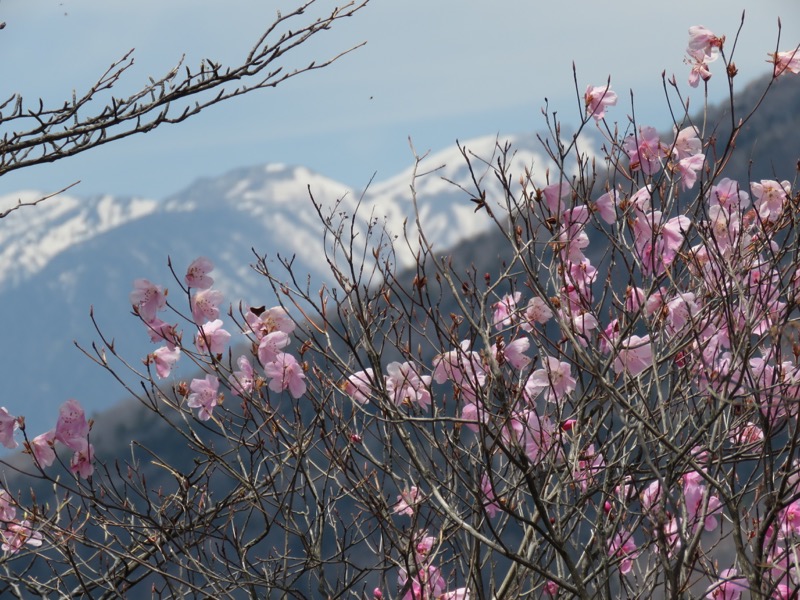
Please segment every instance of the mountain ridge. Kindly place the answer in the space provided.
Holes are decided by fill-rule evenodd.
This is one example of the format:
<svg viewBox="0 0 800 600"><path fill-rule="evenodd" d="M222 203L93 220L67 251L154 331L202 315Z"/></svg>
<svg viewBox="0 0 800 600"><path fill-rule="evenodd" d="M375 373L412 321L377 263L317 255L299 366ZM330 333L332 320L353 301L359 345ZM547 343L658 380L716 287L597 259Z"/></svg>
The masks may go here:
<svg viewBox="0 0 800 600"><path fill-rule="evenodd" d="M321 207L323 217L335 220L359 213L353 225L359 240L366 240L369 227L387 227L396 237L408 234L409 244L399 244L395 260L399 269L413 264L416 240L408 169L361 191L298 165L272 164L237 168L217 176L200 178L182 190L163 199L61 196L10 214L0 228L0 301L12 315L4 333L13 343L0 346L0 371L7 383L1 402L13 414L26 416L30 435L48 430L60 404L70 397L77 397L90 413L109 408L124 395L115 381L73 347L73 339L86 349L99 337L89 318L90 306L98 323L129 359L136 361L155 349L140 322L132 316L128 297L134 279L147 278L172 290L170 297L181 310L187 305L176 296L179 290L166 263L169 259L179 276L194 257L207 256L216 264L215 283L235 311L240 299L254 305L275 303L272 287L250 269L256 254L265 255L280 276L283 272L278 258L293 259L294 273L318 288L327 272L320 217L310 204L309 189ZM420 169L429 173L418 179L419 205L428 238L442 251L490 226L456 185L440 180L461 178L460 151L454 148L426 156ZM491 160L498 137L489 136L465 143L475 154ZM531 164L546 162L543 152L520 146L517 160ZM0 205L37 199L36 191L0 198Z"/></svg>

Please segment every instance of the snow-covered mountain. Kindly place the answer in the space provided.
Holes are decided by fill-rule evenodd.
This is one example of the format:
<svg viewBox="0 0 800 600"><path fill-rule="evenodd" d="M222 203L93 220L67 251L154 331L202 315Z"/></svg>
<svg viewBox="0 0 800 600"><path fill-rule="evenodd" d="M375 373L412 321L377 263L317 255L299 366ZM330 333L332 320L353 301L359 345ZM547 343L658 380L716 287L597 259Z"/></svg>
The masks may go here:
<svg viewBox="0 0 800 600"><path fill-rule="evenodd" d="M60 195L32 209L24 206L5 218L0 229L0 290L11 289L45 267L51 259L69 247L103 233L129 221L142 217L156 210L158 204L155 200L118 198L111 196L82 199L68 195ZM41 194L35 191L24 191L17 194L0 197L0 212L19 204L29 204L40 198Z"/></svg>
<svg viewBox="0 0 800 600"><path fill-rule="evenodd" d="M181 192L163 200L133 198L60 196L10 214L0 222L0 300L5 311L4 344L0 345L0 373L5 383L0 401L13 414L26 415L29 435L39 434L53 425L58 406L71 396L80 399L90 412L107 408L127 394L114 379L73 347L73 339L87 349L99 337L89 318L90 307L109 342L136 367L152 349L141 324L130 313L129 295L134 279L144 277L172 289L170 300L180 308L187 306L167 267L168 256L180 276L194 257L207 256L216 264L215 285L235 307L240 300L253 305L274 303L271 287L248 266L256 260L253 251L270 258L280 276L277 257L294 257L293 271L317 287L327 273L321 221L309 198L309 192L333 220L358 213L354 226L363 240L369 219L385 225L394 234L402 237L405 226L413 243L416 239L411 188L412 168L361 191L301 167L272 164L234 170L221 176L200 179ZM457 147L425 157L417 167L414 185L427 239L442 251L490 227L492 223L469 200L473 176L484 179L490 203L499 186L488 168L497 158L496 138L492 136L463 143L472 161L472 174ZM506 138L515 147L515 172L520 174L525 166L542 175L549 163L534 136ZM35 191L0 198L0 208L38 198ZM413 248L398 243L398 268L413 261Z"/></svg>

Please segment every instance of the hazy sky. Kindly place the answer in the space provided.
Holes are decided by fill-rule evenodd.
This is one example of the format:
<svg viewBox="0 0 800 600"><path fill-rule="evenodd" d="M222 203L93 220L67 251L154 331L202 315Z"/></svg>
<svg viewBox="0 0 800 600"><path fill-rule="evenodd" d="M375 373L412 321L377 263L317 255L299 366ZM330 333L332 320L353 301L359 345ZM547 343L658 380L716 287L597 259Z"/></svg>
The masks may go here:
<svg viewBox="0 0 800 600"><path fill-rule="evenodd" d="M364 40L368 45L328 69L308 74L283 86L223 104L186 123L110 145L75 158L5 176L0 183L0 194L31 187L51 192L80 178L76 194L113 193L162 197L178 191L199 176L220 174L233 167L269 162L299 163L356 187L364 186L375 171L380 180L411 164L407 138L412 135L417 149L440 149L462 139L486 134L527 132L541 129L544 97L567 123L579 117L571 65L575 62L579 87L602 83L610 74L621 103L608 117L624 121L630 112L630 89L634 89L637 120L664 129L669 127L660 73L675 74L686 92L688 68L682 63L689 25L702 24L728 37L726 48L729 52L744 9L747 17L735 55L739 86L768 71L767 53L775 50L778 17L782 18L781 50L800 44L800 2L796 0L667 0L663 2L574 0L547 2L528 0L374 0L362 13L320 38L313 48L304 48L293 65L326 57ZM169 70L185 52L187 64L196 65L203 56L229 63L244 55L278 10L288 11L290 0L136 0L0 0L0 19L8 23L0 33L3 97L19 91L29 102L41 97L55 104L86 88L113 61L135 47L136 65L119 88L128 91ZM721 99L727 87L718 61L709 87L712 98ZM703 102L701 91L692 94L697 107Z"/></svg>

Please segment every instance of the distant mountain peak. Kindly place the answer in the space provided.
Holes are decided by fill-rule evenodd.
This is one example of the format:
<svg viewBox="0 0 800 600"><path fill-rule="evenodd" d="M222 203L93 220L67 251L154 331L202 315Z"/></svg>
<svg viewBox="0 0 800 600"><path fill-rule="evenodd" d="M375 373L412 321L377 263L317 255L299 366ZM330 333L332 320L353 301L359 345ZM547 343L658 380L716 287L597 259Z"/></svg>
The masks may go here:
<svg viewBox="0 0 800 600"><path fill-rule="evenodd" d="M0 290L19 284L44 268L55 256L69 248L113 229L124 223L144 217L157 209L158 202L150 199L138 198L121 198L108 195L82 199L69 195L61 195L34 206L26 207L11 213L0 224ZM42 197L40 192L30 190L0 197L0 206L11 206L19 201L30 202Z"/></svg>

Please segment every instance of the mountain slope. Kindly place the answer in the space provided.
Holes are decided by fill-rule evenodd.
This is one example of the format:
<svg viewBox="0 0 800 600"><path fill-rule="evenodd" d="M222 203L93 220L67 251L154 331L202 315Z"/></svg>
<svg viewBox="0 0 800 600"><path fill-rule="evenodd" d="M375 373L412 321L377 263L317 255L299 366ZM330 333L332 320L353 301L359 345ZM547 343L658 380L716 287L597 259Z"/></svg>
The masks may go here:
<svg viewBox="0 0 800 600"><path fill-rule="evenodd" d="M357 213L353 226L358 241L366 240L369 222L401 238L406 230L411 244L397 243L397 266L406 267L413 263L417 239L410 188L412 174L409 170L360 192L307 169L273 164L238 169L220 176L200 179L183 191L161 201L106 196L96 198L56 197L32 208L16 211L3 221L0 235L0 300L10 316L4 332L9 343L0 346L0 372L6 383L0 405L25 416L33 436L51 427L58 406L71 396L80 399L90 412L107 408L124 394L121 388L73 346L73 339L88 349L98 337L89 318L90 306L105 335L115 339L115 347L136 364L153 349L139 320L130 315L129 293L134 279L143 277L169 288L171 301L180 309L186 308L166 263L169 259L179 277L194 258L207 255L217 266L215 286L236 309L240 300L256 305L275 303L271 286L251 269L255 252L266 257L278 278L289 279L278 259L293 259L293 274L316 289L328 272L321 218L312 205L310 193L333 226ZM468 194L450 181L469 189L470 175L458 148L427 156L420 165L416 182L420 212L429 240L442 251L485 230L491 225L483 214L476 215ZM516 164L544 170L545 161L534 136L513 138ZM477 176L484 175L497 152L495 136L466 142ZM490 199L500 183L489 180ZM26 192L22 200L38 198L35 192ZM17 197L6 197L0 205L16 202Z"/></svg>

